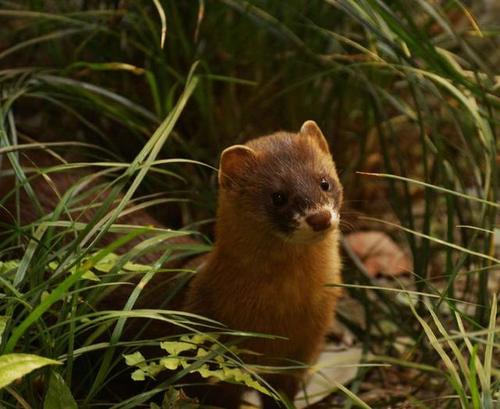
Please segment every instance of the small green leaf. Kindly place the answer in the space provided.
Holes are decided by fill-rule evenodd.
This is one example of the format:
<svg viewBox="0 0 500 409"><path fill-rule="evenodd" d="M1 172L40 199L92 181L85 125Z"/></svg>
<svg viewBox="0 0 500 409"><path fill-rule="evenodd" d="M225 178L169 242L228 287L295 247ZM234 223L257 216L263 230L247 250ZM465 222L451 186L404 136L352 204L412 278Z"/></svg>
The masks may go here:
<svg viewBox="0 0 500 409"><path fill-rule="evenodd" d="M196 357L203 357L209 354L209 352L203 348L200 348L197 350Z"/></svg>
<svg viewBox="0 0 500 409"><path fill-rule="evenodd" d="M213 371L210 370L207 364L205 364L196 370L203 378L208 378L215 375L214 374Z"/></svg>
<svg viewBox="0 0 500 409"><path fill-rule="evenodd" d="M40 298L42 303L44 301L49 297L50 293L47 291L43 291Z"/></svg>
<svg viewBox="0 0 500 409"><path fill-rule="evenodd" d="M198 345L202 345L203 344L207 341L213 342L214 340L218 339L218 335L208 336L210 335L202 334L196 334L192 336L181 336L180 340L186 342Z"/></svg>
<svg viewBox="0 0 500 409"><path fill-rule="evenodd" d="M123 269L128 271L135 272L144 272L151 271L151 266L136 263L132 262L128 261L130 262L126 262L123 266Z"/></svg>
<svg viewBox="0 0 500 409"><path fill-rule="evenodd" d="M132 366L140 364L145 362L145 358L144 357L141 353L137 351L132 354L123 355L128 366Z"/></svg>
<svg viewBox="0 0 500 409"><path fill-rule="evenodd" d="M144 381L145 379L145 372L141 369L136 369L132 374L131 376L132 380L137 381Z"/></svg>
<svg viewBox="0 0 500 409"><path fill-rule="evenodd" d="M9 260L2 262L1 260L0 263L0 274L2 274L2 275L6 273L14 270L18 268L19 264L19 260Z"/></svg>
<svg viewBox="0 0 500 409"><path fill-rule="evenodd" d="M101 281L99 277L94 274L91 270L89 270L82 274L82 279L86 279L92 281L97 281L95 282Z"/></svg>
<svg viewBox="0 0 500 409"><path fill-rule="evenodd" d="M153 362L147 363L143 355L138 351L132 354L124 355L125 360L127 365L132 366L137 366L138 368L133 372L131 376L133 380L138 381L143 381L147 377L153 378L159 373L163 371L166 367L161 363Z"/></svg>
<svg viewBox="0 0 500 409"><path fill-rule="evenodd" d="M7 325L7 323L9 319L9 317L5 316L0 316L0 345L2 342L2 337Z"/></svg>
<svg viewBox="0 0 500 409"><path fill-rule="evenodd" d="M78 409L77 403L73 397L69 388L60 374L54 371L52 371L49 382L47 393L45 397L43 409Z"/></svg>
<svg viewBox="0 0 500 409"><path fill-rule="evenodd" d="M60 364L60 362L35 355L19 353L13 353L0 356L0 389L8 385L12 382L37 369L47 365L55 365Z"/></svg>
<svg viewBox="0 0 500 409"><path fill-rule="evenodd" d="M142 368L146 374L147 375L152 378L153 378L158 374L164 370L165 368L164 366L158 363L153 362L148 364L143 368Z"/></svg>
<svg viewBox="0 0 500 409"><path fill-rule="evenodd" d="M164 358L160 360L161 365L168 369L173 370L177 369L181 363L182 360L178 358L174 358L168 357L169 358Z"/></svg>
<svg viewBox="0 0 500 409"><path fill-rule="evenodd" d="M117 254L113 253L109 253L104 257L97 263L95 264L94 268L95 268L99 271L107 273L111 271L114 267L118 261L119 257Z"/></svg>
<svg viewBox="0 0 500 409"><path fill-rule="evenodd" d="M221 365L225 364L226 362L226 361L223 355L218 355L214 357L215 362L216 362Z"/></svg>
<svg viewBox="0 0 500 409"><path fill-rule="evenodd" d="M170 354L172 355L176 355L176 356L185 351L192 350L197 348L196 345L190 343L179 341L180 342L174 341L164 341L166 342L161 342L160 347L165 350Z"/></svg>
<svg viewBox="0 0 500 409"><path fill-rule="evenodd" d="M100 279L89 269L82 274L82 279L87 279L93 281L100 281ZM48 264L49 269L50 268L53 272L54 271L59 267L59 263L53 261ZM68 270L71 274L75 274L79 271L79 267L77 266L74 266ZM84 260L88 262L88 259Z"/></svg>
<svg viewBox="0 0 500 409"><path fill-rule="evenodd" d="M191 338L191 342L198 345L204 344L207 340L213 342L214 339L218 339L218 335L213 335L211 338L209 335L201 334L196 334Z"/></svg>

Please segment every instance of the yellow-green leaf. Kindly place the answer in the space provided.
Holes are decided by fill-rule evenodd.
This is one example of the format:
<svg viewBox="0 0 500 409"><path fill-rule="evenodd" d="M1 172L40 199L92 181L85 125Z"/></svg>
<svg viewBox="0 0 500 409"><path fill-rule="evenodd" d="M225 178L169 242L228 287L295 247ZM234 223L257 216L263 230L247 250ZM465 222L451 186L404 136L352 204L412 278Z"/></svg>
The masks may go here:
<svg viewBox="0 0 500 409"><path fill-rule="evenodd" d="M152 267L147 265L135 263L129 261L124 264L123 267L124 270L135 272L144 272L151 271Z"/></svg>
<svg viewBox="0 0 500 409"><path fill-rule="evenodd" d="M169 354L174 355L178 355L183 352L186 351L196 349L196 345L190 343L179 341L164 341L166 342L161 342L160 347L168 352Z"/></svg>
<svg viewBox="0 0 500 409"><path fill-rule="evenodd" d="M7 316L0 316L0 345L2 341L2 337L7 325L7 323L9 319Z"/></svg>
<svg viewBox="0 0 500 409"><path fill-rule="evenodd" d="M173 370L177 369L181 363L181 359L168 357L169 358L164 358L160 360L160 364L163 366L168 369Z"/></svg>
<svg viewBox="0 0 500 409"><path fill-rule="evenodd" d="M107 273L111 271L114 267L118 261L119 257L117 254L113 253L109 253L104 257L97 263L94 266L97 270L103 272Z"/></svg>
<svg viewBox="0 0 500 409"><path fill-rule="evenodd" d="M18 268L19 264L19 260L9 260L2 262L1 260L0 263L0 274L3 274L10 271Z"/></svg>
<svg viewBox="0 0 500 409"><path fill-rule="evenodd" d="M143 370L141 369L136 369L131 375L132 380L137 381L144 381L145 379L145 374Z"/></svg>
<svg viewBox="0 0 500 409"><path fill-rule="evenodd" d="M123 355L128 366L132 366L140 364L145 362L145 358L144 357L139 351L129 354Z"/></svg>
<svg viewBox="0 0 500 409"><path fill-rule="evenodd" d="M47 365L57 365L61 362L31 354L15 353L0 356L0 389L8 385L12 382L37 369Z"/></svg>

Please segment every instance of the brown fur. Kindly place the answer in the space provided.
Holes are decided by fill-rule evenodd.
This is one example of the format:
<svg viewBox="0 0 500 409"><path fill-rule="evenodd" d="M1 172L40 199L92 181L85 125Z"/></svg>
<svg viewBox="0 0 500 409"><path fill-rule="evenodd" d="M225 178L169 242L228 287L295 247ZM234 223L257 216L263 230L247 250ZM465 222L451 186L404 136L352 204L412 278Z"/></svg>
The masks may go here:
<svg viewBox="0 0 500 409"><path fill-rule="evenodd" d="M326 141L315 124L309 121L300 135L279 133L251 141L241 148L231 149L230 158L222 157L220 171L220 188L215 247L208 260L191 282L187 297L186 310L214 318L234 329L278 335L287 339L254 339L246 341L243 347L263 355L250 361L261 364L287 364L286 359L312 364L316 360L334 312L337 291L324 285L340 282L340 259L338 251L338 229L330 230L319 242L294 244L277 238L262 211L252 200L269 200L260 190L276 173L283 172L283 177L298 180L303 170L310 171L311 167L326 169L336 183L338 206L342 200L340 186ZM299 370L294 373L267 377L273 387L281 391L292 401L305 370ZM214 402L228 408L236 406L242 392L226 388L227 399L218 399ZM264 407L272 407L272 400L266 399ZM289 158L293 167L285 168ZM260 179L255 184L252 179Z"/></svg>

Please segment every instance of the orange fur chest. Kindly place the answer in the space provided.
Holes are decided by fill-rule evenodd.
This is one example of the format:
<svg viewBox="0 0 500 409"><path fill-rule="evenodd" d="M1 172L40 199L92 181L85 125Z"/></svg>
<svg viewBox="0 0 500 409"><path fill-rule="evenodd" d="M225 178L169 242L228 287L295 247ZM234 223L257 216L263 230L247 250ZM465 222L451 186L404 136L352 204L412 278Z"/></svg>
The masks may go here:
<svg viewBox="0 0 500 409"><path fill-rule="evenodd" d="M333 304L335 300L335 291L326 285L339 281L334 274L338 271L336 247L333 241L313 250L314 254L307 252L296 255L284 253L279 260L271 260L257 264L249 256L236 260L217 255L199 272L198 285L192 289L196 292L191 299L198 305L192 306L194 311L220 321L234 329L268 333L293 338L299 331L322 331L329 322L333 312Z"/></svg>

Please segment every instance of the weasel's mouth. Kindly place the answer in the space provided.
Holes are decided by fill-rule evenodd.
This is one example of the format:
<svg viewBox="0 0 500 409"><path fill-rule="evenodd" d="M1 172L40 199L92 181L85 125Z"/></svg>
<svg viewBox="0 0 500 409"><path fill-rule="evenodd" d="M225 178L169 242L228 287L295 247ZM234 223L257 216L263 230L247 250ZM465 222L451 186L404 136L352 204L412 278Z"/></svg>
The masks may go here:
<svg viewBox="0 0 500 409"><path fill-rule="evenodd" d="M339 225L338 211L329 207L325 207L308 212L304 215L301 215L295 218L294 221L293 228L287 233L286 241L297 243L303 243L314 242L322 239L326 236L333 230L337 229Z"/></svg>
<svg viewBox="0 0 500 409"><path fill-rule="evenodd" d="M297 226L293 231L288 234L284 235L280 235L286 242L295 243L312 243L317 242L322 240L326 237L333 231L337 229L338 224L332 224L326 228L316 231L309 227L305 228L301 228L301 226Z"/></svg>
<svg viewBox="0 0 500 409"><path fill-rule="evenodd" d="M334 225L324 229L320 231L314 231L310 229L304 231L299 229L295 230L292 234L289 235L287 241L295 243L309 243L319 241L326 237L331 231L335 229Z"/></svg>

